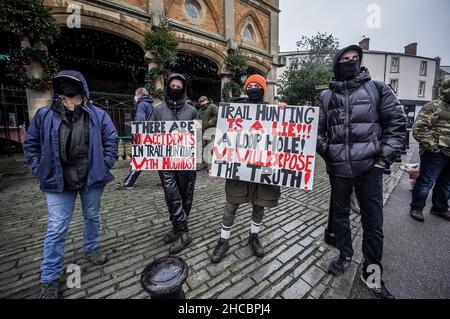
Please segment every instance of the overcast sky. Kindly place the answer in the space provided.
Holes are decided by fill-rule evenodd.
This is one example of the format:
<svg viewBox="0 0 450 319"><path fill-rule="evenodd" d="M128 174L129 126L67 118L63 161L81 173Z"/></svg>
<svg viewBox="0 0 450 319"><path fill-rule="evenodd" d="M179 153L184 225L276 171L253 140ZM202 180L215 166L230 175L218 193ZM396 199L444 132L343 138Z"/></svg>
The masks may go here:
<svg viewBox="0 0 450 319"><path fill-rule="evenodd" d="M404 46L413 42L418 42L418 55L429 57L440 56L442 60L441 65L450 65L450 0L341 0L337 1L323 0L280 0L280 51L296 51L296 42L304 35L310 36L322 32L332 33L338 39L342 46L357 43L365 36L371 38L370 49L383 51L404 52ZM370 5L377 5L376 10L380 9L380 29L376 26L377 20L369 19L373 25L369 28L367 21L370 17L377 16L376 11L367 12Z"/></svg>

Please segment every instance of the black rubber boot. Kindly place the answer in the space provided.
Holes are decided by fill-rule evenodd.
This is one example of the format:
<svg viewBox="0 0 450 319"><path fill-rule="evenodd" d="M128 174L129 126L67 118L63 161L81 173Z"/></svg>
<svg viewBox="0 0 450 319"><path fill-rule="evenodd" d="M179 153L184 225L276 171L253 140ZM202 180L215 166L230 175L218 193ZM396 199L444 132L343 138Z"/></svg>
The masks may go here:
<svg viewBox="0 0 450 319"><path fill-rule="evenodd" d="M259 258L262 258L264 255L264 249L260 241L259 242L259 238L258 234L254 234L250 233L249 242L250 245L254 255L255 256Z"/></svg>
<svg viewBox="0 0 450 319"><path fill-rule="evenodd" d="M169 244L173 243L178 239L179 235L175 234L174 230L172 229L170 232L165 235L163 239L164 243Z"/></svg>
<svg viewBox="0 0 450 319"><path fill-rule="evenodd" d="M176 254L180 252L189 245L192 241L192 239L188 231L184 232L181 232L178 237L176 241L170 246L169 250L170 254Z"/></svg>
<svg viewBox="0 0 450 319"><path fill-rule="evenodd" d="M213 252L211 259L213 263L220 263L224 258L227 251L229 250L230 246L228 240L226 240L222 238L220 238L216 247Z"/></svg>

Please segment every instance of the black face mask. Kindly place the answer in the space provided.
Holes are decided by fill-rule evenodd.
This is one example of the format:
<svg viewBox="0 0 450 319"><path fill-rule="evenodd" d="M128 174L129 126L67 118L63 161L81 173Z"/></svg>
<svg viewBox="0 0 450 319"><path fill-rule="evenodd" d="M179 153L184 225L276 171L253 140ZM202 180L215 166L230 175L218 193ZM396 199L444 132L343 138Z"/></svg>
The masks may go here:
<svg viewBox="0 0 450 319"><path fill-rule="evenodd" d="M168 90L168 96L170 99L171 100L175 102L179 101L184 95L184 89L174 89L169 87Z"/></svg>
<svg viewBox="0 0 450 319"><path fill-rule="evenodd" d="M68 97L73 97L82 93L83 91L81 84L76 82L70 81L62 81L60 86L61 94Z"/></svg>
<svg viewBox="0 0 450 319"><path fill-rule="evenodd" d="M336 80L341 81L345 81L354 79L358 74L360 71L360 61L358 60L352 60L347 62L341 63L338 64L337 69L335 73L335 76Z"/></svg>
<svg viewBox="0 0 450 319"><path fill-rule="evenodd" d="M255 102L259 102L263 100L264 94L263 90L260 88L252 88L254 89L249 89L247 92L247 94L249 98L249 100Z"/></svg>

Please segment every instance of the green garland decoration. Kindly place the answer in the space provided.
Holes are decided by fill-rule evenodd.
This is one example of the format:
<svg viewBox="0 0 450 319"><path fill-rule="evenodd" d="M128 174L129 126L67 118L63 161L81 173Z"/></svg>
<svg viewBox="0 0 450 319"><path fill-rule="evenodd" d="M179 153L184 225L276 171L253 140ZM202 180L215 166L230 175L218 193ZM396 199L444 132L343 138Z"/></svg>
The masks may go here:
<svg viewBox="0 0 450 319"><path fill-rule="evenodd" d="M160 22L158 26L154 25L151 29L144 34L144 48L155 56L159 65L156 67L149 70L146 77L145 85L150 95L161 100L164 96L164 91L160 89L157 89L155 83L158 77L165 75L166 70L163 66L168 67L176 65L178 59L177 54L178 41L170 24L167 13L159 14L159 20Z"/></svg>
<svg viewBox="0 0 450 319"><path fill-rule="evenodd" d="M16 84L25 88L39 91L50 90L52 86L52 81L58 72L59 66L56 59L49 55L47 51L30 48L23 48L25 49L16 50L11 53L7 66L8 73L6 77ZM33 61L42 65L44 71L41 78L37 78L28 76L25 66L31 64Z"/></svg>
<svg viewBox="0 0 450 319"><path fill-rule="evenodd" d="M19 38L26 37L33 43L42 42L46 44L51 44L60 34L60 29L51 13L50 9L45 7L42 0L2 0L1 3L0 28L0 32L10 33Z"/></svg>
<svg viewBox="0 0 450 319"><path fill-rule="evenodd" d="M230 72L236 77L239 77L246 74L248 70L248 66L247 62L243 56L242 56L238 50L230 50L225 60L225 69Z"/></svg>
<svg viewBox="0 0 450 319"><path fill-rule="evenodd" d="M231 81L225 84L222 90L222 97L225 102L229 102L234 97L239 97L242 92L242 78L246 78L247 73L249 68L247 62L243 56L241 55L239 50L230 50L227 55L225 62L225 69L231 73Z"/></svg>
<svg viewBox="0 0 450 319"><path fill-rule="evenodd" d="M164 76L166 72L164 68L161 66L157 66L157 67L150 69L147 74L145 80L145 87L149 93L153 98L156 98L162 100L164 96L164 90L156 88L156 84L155 84L157 80L160 76Z"/></svg>
<svg viewBox="0 0 450 319"><path fill-rule="evenodd" d="M234 81L230 81L225 84L222 90L222 98L224 102L230 102L233 97L237 97L240 96L241 92L241 86L235 82Z"/></svg>

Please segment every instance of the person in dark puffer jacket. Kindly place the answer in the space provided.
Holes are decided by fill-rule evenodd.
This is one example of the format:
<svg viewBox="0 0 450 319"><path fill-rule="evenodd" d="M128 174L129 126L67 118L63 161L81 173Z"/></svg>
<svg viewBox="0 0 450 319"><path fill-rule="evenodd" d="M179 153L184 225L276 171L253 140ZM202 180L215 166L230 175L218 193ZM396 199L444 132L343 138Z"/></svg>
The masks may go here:
<svg viewBox="0 0 450 319"><path fill-rule="evenodd" d="M334 228L337 239L337 244L340 254L329 266L329 273L338 276L343 274L349 265L354 254L350 228L351 195L354 188L360 207L364 232L363 239L363 248L364 262L362 279L379 298L393 298L381 279L382 272L383 232L383 175L386 165L390 165L401 151L406 135L406 116L395 94L389 86L380 82L372 81L368 70L360 65L364 53L359 46L353 45L338 52L334 59L333 66L335 77L331 83L328 91L323 92L318 101L320 113L317 151L325 160L330 178ZM376 286L369 285L373 269L379 269L379 279Z"/></svg>
<svg viewBox="0 0 450 319"><path fill-rule="evenodd" d="M100 217L99 212L101 198L105 185L114 179L110 172L116 160L117 152L117 133L113 123L107 113L89 102L89 90L84 76L80 72L67 70L59 73L53 80L54 98L51 105L39 109L30 124L24 144L25 158L33 174L38 177L41 189L46 195L48 210L48 228L44 243L44 256L41 266L41 276L40 280L42 285L41 298L48 299L58 299L58 285L63 271L64 257L64 245L77 196L80 195L84 220L84 250L86 259L95 265L102 265L107 262L107 256L99 248Z"/></svg>

